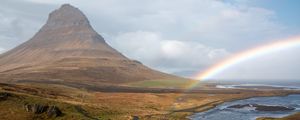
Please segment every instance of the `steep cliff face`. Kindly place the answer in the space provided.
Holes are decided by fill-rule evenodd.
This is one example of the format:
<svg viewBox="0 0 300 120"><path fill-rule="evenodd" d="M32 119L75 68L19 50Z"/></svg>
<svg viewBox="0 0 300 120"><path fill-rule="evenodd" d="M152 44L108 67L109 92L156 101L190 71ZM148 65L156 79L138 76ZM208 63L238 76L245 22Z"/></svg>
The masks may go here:
<svg viewBox="0 0 300 120"><path fill-rule="evenodd" d="M13 49L5 53L0 56L0 78L10 81L28 80L61 81L75 82L84 81L91 83L96 83L102 81L101 83L119 83L144 80L157 79L171 79L177 77L156 71L150 69L143 65L139 62L131 60L127 58L107 44L102 36L95 32L84 14L78 9L68 4L65 4L50 14L46 24L28 41Z"/></svg>

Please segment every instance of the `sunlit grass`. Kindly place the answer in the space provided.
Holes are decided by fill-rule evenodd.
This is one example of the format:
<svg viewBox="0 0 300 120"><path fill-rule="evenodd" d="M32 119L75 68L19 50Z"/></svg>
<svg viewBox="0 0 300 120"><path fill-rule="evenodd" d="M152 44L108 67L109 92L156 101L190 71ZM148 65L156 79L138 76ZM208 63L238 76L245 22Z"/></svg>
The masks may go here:
<svg viewBox="0 0 300 120"><path fill-rule="evenodd" d="M189 88L191 85L196 84L197 81L190 80L174 79L159 79L157 80L150 80L144 81L134 82L127 84L127 85L135 87L139 87L154 88Z"/></svg>

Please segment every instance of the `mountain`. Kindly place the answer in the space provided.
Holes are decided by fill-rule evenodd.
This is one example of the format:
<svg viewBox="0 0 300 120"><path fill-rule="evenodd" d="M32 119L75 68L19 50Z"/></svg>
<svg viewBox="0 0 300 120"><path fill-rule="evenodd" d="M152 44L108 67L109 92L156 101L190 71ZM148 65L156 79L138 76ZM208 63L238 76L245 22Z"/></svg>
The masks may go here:
<svg viewBox="0 0 300 120"><path fill-rule="evenodd" d="M6 82L34 81L41 82L65 82L91 84L119 84L137 81L169 79L178 79L178 77L153 70L145 66L141 63L137 61L129 59L108 45L102 36L97 33L91 26L86 16L78 9L68 4L64 4L58 9L54 11L50 14L46 23L30 40L5 53L0 56L0 80Z"/></svg>

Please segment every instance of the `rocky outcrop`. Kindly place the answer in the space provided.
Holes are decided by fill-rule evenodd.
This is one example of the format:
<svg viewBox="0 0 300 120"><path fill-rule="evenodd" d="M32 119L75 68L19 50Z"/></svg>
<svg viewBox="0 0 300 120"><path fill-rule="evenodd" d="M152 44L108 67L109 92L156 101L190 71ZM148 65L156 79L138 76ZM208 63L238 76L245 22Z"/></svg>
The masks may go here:
<svg viewBox="0 0 300 120"><path fill-rule="evenodd" d="M295 110L295 108L288 107L284 106L275 106L267 105L251 104L236 104L238 105L233 105L228 107L228 108L243 109L241 108L252 107L256 109L254 110L261 111L288 111Z"/></svg>
<svg viewBox="0 0 300 120"><path fill-rule="evenodd" d="M12 95L10 93L2 92L0 94L0 101L8 100L7 99L8 97Z"/></svg>
<svg viewBox="0 0 300 120"><path fill-rule="evenodd" d="M35 103L32 107L32 112L36 114L40 114L45 112L48 108L48 106L47 106L36 104Z"/></svg>
<svg viewBox="0 0 300 120"><path fill-rule="evenodd" d="M56 106L52 106L37 104L25 104L24 107L27 112L31 112L35 114L41 114L46 113L48 117L58 117L62 115L62 114L61 110L57 107Z"/></svg>
<svg viewBox="0 0 300 120"><path fill-rule="evenodd" d="M86 117L87 118L91 120L100 120L97 118L95 118L91 116L88 112L89 111L84 110L81 106L74 106L75 110L79 113Z"/></svg>
<svg viewBox="0 0 300 120"><path fill-rule="evenodd" d="M52 106L48 109L47 113L48 117L57 117L62 115L62 114L61 110L57 107L56 106Z"/></svg>
<svg viewBox="0 0 300 120"><path fill-rule="evenodd" d="M140 120L138 116L132 116L132 120Z"/></svg>

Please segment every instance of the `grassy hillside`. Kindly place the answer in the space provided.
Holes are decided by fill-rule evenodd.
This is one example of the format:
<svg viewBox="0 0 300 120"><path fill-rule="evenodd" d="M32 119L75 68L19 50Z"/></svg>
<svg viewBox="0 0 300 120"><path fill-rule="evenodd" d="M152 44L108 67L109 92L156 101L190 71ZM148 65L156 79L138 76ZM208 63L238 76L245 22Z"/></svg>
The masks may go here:
<svg viewBox="0 0 300 120"><path fill-rule="evenodd" d="M158 79L156 80L152 80L142 81L127 83L126 85L134 87L152 88L183 88L181 89L189 88L191 86L195 84L198 84L196 83L200 81L192 80L176 79Z"/></svg>
<svg viewBox="0 0 300 120"><path fill-rule="evenodd" d="M29 120L50 119L64 120L69 119L90 119L87 117L80 111L77 109L88 109L88 108L77 105L69 104L67 103L50 100L40 97L28 95L19 94L13 93L8 93L11 95L5 100L1 100L0 103L0 119L5 120L14 120L12 119L19 120ZM63 113L61 116L57 117L48 117L46 113L36 114L31 112L27 112L24 107L27 104L31 104L31 105L35 104L49 106L57 106ZM0 91L2 94L3 92L4 91Z"/></svg>

